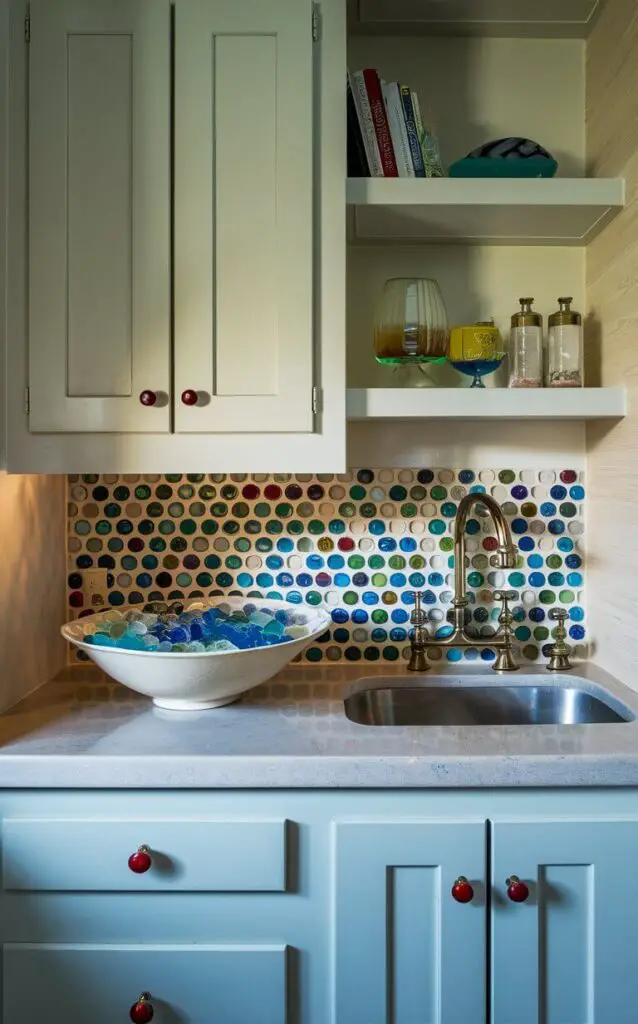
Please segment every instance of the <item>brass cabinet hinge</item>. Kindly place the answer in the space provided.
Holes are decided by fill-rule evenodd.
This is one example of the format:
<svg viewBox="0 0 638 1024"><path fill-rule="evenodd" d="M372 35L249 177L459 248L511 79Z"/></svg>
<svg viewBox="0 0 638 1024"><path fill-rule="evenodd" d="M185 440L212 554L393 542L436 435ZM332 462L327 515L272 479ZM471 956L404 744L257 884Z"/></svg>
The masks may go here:
<svg viewBox="0 0 638 1024"><path fill-rule="evenodd" d="M312 38L315 42L320 39L321 31L321 18L318 4L313 4L312 13Z"/></svg>
<svg viewBox="0 0 638 1024"><path fill-rule="evenodd" d="M316 414L322 411L322 391L317 386L313 386L312 391L312 410L314 414Z"/></svg>
<svg viewBox="0 0 638 1024"><path fill-rule="evenodd" d="M27 386L24 391L24 413L29 416L30 413L30 390Z"/></svg>
<svg viewBox="0 0 638 1024"><path fill-rule="evenodd" d="M24 38L26 43L29 43L31 38L31 21L30 14L26 14L24 22Z"/></svg>

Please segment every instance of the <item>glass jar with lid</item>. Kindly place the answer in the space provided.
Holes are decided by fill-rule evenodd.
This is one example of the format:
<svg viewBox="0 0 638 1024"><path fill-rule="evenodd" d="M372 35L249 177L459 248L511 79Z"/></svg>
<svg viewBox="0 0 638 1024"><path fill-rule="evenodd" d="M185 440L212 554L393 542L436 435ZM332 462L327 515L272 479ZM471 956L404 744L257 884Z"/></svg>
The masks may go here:
<svg viewBox="0 0 638 1024"><path fill-rule="evenodd" d="M526 297L518 299L522 309L511 316L509 364L509 376L508 387L513 388L538 388L543 386L543 338L542 315L532 310L533 297Z"/></svg>
<svg viewBox="0 0 638 1024"><path fill-rule="evenodd" d="M547 385L551 387L583 387L583 331L581 314L571 309L572 297L560 297L558 301L560 309L549 317Z"/></svg>

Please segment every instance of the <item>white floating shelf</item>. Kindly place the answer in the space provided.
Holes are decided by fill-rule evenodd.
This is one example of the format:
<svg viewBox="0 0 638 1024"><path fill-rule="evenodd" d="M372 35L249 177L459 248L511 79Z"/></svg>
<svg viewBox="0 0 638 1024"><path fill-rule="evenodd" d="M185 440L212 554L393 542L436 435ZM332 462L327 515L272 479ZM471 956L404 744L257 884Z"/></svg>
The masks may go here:
<svg viewBox="0 0 638 1024"><path fill-rule="evenodd" d="M439 0L348 0L349 27L351 32L365 34L404 35L454 35L551 38L583 38L588 35L605 0L448 0L444 3Z"/></svg>
<svg viewBox="0 0 638 1024"><path fill-rule="evenodd" d="M554 178L550 179L487 179L453 178L424 179L376 178L349 178L347 182L347 202L355 207L354 228L356 239L362 241L481 244L582 246L588 243L618 214L625 204L625 179Z"/></svg>
<svg viewBox="0 0 638 1024"><path fill-rule="evenodd" d="M348 389L347 394L347 416L349 420L389 419L506 420L567 420L622 419L626 414L626 391L624 387L566 389L447 388L398 388Z"/></svg>

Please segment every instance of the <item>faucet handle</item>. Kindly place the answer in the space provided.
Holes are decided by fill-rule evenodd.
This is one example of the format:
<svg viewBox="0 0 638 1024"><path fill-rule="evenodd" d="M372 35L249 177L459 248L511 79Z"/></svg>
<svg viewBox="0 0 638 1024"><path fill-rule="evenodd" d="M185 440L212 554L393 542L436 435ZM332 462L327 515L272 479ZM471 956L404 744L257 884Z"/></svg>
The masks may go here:
<svg viewBox="0 0 638 1024"><path fill-rule="evenodd" d="M569 656L572 650L571 646L566 643L567 633L565 621L568 617L568 613L565 609L559 608L552 608L549 612L549 618L559 623L554 632L554 642L551 646L549 652L550 659L547 667L549 671L566 671L573 667L569 660Z"/></svg>
<svg viewBox="0 0 638 1024"><path fill-rule="evenodd" d="M569 613L566 609L560 608L553 608L548 612L548 617L553 620L558 620L561 626L567 618ZM557 629L560 629L560 625Z"/></svg>
<svg viewBox="0 0 638 1024"><path fill-rule="evenodd" d="M424 626L428 620L425 612L422 607L422 596L420 592L414 591L413 594L415 602L414 608L411 614L410 621L412 626L420 627Z"/></svg>
<svg viewBox="0 0 638 1024"><path fill-rule="evenodd" d="M503 607L499 617L499 624L507 629L511 626L514 620L509 608L509 602L516 599L518 592L511 590L498 590L493 593L494 600L502 602Z"/></svg>

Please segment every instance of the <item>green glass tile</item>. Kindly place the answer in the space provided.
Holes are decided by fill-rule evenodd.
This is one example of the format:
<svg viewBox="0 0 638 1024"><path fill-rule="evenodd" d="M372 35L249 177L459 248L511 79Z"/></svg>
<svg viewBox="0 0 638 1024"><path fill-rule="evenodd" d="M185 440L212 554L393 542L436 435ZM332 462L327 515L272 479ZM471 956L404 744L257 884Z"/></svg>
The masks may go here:
<svg viewBox="0 0 638 1024"><path fill-rule="evenodd" d="M377 609L372 610L371 619L376 624L383 624L387 622L389 617L387 612L383 609Z"/></svg>
<svg viewBox="0 0 638 1024"><path fill-rule="evenodd" d="M197 585L204 588L208 588L212 586L213 580L211 575L207 572L200 572L196 577L196 581ZM216 568L218 566L211 566L212 568Z"/></svg>
<svg viewBox="0 0 638 1024"><path fill-rule="evenodd" d="M360 514L362 517L370 519L375 517L377 514L377 507L374 503L368 502L364 502L360 507Z"/></svg>
<svg viewBox="0 0 638 1024"><path fill-rule="evenodd" d="M151 489L146 485L140 485L135 488L135 497L139 500L146 500L150 497L151 493Z"/></svg>
<svg viewBox="0 0 638 1024"><path fill-rule="evenodd" d="M359 599L357 594L352 591L346 591L343 595L343 600L345 604L349 605L353 605L357 604Z"/></svg>
<svg viewBox="0 0 638 1024"><path fill-rule="evenodd" d="M446 499L448 495L447 489L444 486L436 485L430 489L430 497L435 501L442 501Z"/></svg>
<svg viewBox="0 0 638 1024"><path fill-rule="evenodd" d="M166 542L160 537L154 537L149 541L149 545L150 549L154 552L163 552L166 548Z"/></svg>
<svg viewBox="0 0 638 1024"><path fill-rule="evenodd" d="M263 518L267 518L271 513L271 507L269 503L263 502L258 502L254 508L254 513L259 517Z"/></svg>
<svg viewBox="0 0 638 1024"><path fill-rule="evenodd" d="M334 519L329 521L328 527L330 532L334 534L343 534L346 528L345 523L341 520Z"/></svg>
<svg viewBox="0 0 638 1024"><path fill-rule="evenodd" d="M288 522L286 527L287 531L290 535L297 536L303 534L304 530L304 526L302 521L298 520L292 520Z"/></svg>
<svg viewBox="0 0 638 1024"><path fill-rule="evenodd" d="M91 532L91 528L90 523L84 520L80 520L75 522L75 531L77 535L82 536L86 536Z"/></svg>
<svg viewBox="0 0 638 1024"><path fill-rule="evenodd" d="M119 486L114 489L113 496L118 502L127 501L130 496L130 491L128 487L124 486Z"/></svg>
<svg viewBox="0 0 638 1024"><path fill-rule="evenodd" d="M484 585L484 576L479 572L474 571L470 573L467 578L468 585L474 588L478 588Z"/></svg>
<svg viewBox="0 0 638 1024"><path fill-rule="evenodd" d="M549 629L544 626L538 626L534 629L533 634L534 638L539 642L543 642L547 640L549 636Z"/></svg>
<svg viewBox="0 0 638 1024"><path fill-rule="evenodd" d="M235 499L238 495L238 491L237 487L231 484L225 484L221 489L220 493L222 498L223 498L227 501L231 501Z"/></svg>
<svg viewBox="0 0 638 1024"><path fill-rule="evenodd" d="M174 551L180 552L184 552L187 548L187 544L186 540L182 537L174 537L170 542L170 548Z"/></svg>
<svg viewBox="0 0 638 1024"><path fill-rule="evenodd" d="M499 472L498 477L500 482L507 485L511 484L515 481L516 475L513 470L509 469L504 469Z"/></svg>
<svg viewBox="0 0 638 1024"><path fill-rule="evenodd" d="M275 510L275 515L280 518L285 519L290 517L293 513L293 507L290 503L286 502L281 502L276 505Z"/></svg>
<svg viewBox="0 0 638 1024"><path fill-rule="evenodd" d="M262 528L262 524L256 520L250 519L245 522L244 527L245 532L252 535L260 534Z"/></svg>
<svg viewBox="0 0 638 1024"><path fill-rule="evenodd" d="M526 645L523 649L523 654L526 659L533 661L538 660L540 653L538 647L531 645Z"/></svg>
<svg viewBox="0 0 638 1024"><path fill-rule="evenodd" d="M303 537L298 540L297 545L297 550L304 553L311 552L313 549L313 543L311 539L306 537Z"/></svg>
<svg viewBox="0 0 638 1024"><path fill-rule="evenodd" d="M377 554L371 555L368 559L368 564L369 568L374 570L382 568L385 564L385 560L383 556Z"/></svg>
<svg viewBox="0 0 638 1024"><path fill-rule="evenodd" d="M101 551L103 547L103 543L101 539L97 538L89 538L86 544L87 550L91 552L97 552Z"/></svg>
<svg viewBox="0 0 638 1024"><path fill-rule="evenodd" d="M308 524L308 532L313 535L321 534L325 532L325 525L321 520L313 519Z"/></svg>
<svg viewBox="0 0 638 1024"><path fill-rule="evenodd" d="M195 492L193 487L189 484L184 484L179 487L177 492L179 497L185 500L192 498Z"/></svg>
<svg viewBox="0 0 638 1024"><path fill-rule="evenodd" d="M411 488L409 493L412 500L417 502L421 501L425 499L427 495L427 489L420 485L416 485Z"/></svg>
<svg viewBox="0 0 638 1024"><path fill-rule="evenodd" d="M238 518L246 518L249 514L249 507L247 503L243 502L235 502L232 507L232 514Z"/></svg>
<svg viewBox="0 0 638 1024"><path fill-rule="evenodd" d="M401 505L400 509L400 513L403 518L412 518L416 516L418 510L416 505L410 502L406 502Z"/></svg>
<svg viewBox="0 0 638 1024"><path fill-rule="evenodd" d="M211 506L210 512L214 516L218 518L224 518L228 513L228 505L224 502L214 502Z"/></svg>
<svg viewBox="0 0 638 1024"><path fill-rule="evenodd" d="M305 657L309 662L316 663L321 661L323 657L323 653L321 649L317 647L310 647L305 653Z"/></svg>
<svg viewBox="0 0 638 1024"><path fill-rule="evenodd" d="M219 527L217 523L213 520L205 520L201 525L202 532L206 535L212 535L217 533Z"/></svg>
<svg viewBox="0 0 638 1024"><path fill-rule="evenodd" d="M112 530L112 524L106 520L99 520L95 526L95 530L98 535L105 535L109 534Z"/></svg>
<svg viewBox="0 0 638 1024"><path fill-rule="evenodd" d="M107 542L107 546L110 551L117 553L122 550L124 545L122 539L117 537L113 537Z"/></svg>
<svg viewBox="0 0 638 1024"><path fill-rule="evenodd" d="M347 563L350 568L357 570L364 568L366 563L364 557L358 554L353 554L348 558Z"/></svg>
<svg viewBox="0 0 638 1024"><path fill-rule="evenodd" d="M187 535L191 535L195 533L197 529L197 525L195 521L191 519L183 519L180 524L180 530L182 534Z"/></svg>
<svg viewBox="0 0 638 1024"><path fill-rule="evenodd" d="M528 626L519 626L515 631L516 639L522 642L529 640L531 636L531 632Z"/></svg>
<svg viewBox="0 0 638 1024"><path fill-rule="evenodd" d="M283 531L283 524L278 520L269 520L266 524L266 533L273 535L281 534Z"/></svg>
<svg viewBox="0 0 638 1024"><path fill-rule="evenodd" d="M167 500L172 498L173 493L173 489L169 486L165 484L161 484L156 487L155 494L156 497L161 500Z"/></svg>
<svg viewBox="0 0 638 1024"><path fill-rule="evenodd" d="M206 501L213 500L216 496L216 488L208 484L204 484L199 488L198 492L198 496L202 499Z"/></svg>
<svg viewBox="0 0 638 1024"><path fill-rule="evenodd" d="M556 600L556 596L554 592L550 590L541 590L539 597L540 602L545 605L549 605L554 604Z"/></svg>
<svg viewBox="0 0 638 1024"><path fill-rule="evenodd" d="M454 546L454 540L450 537L443 537L439 543L440 550L443 552L449 552L453 550Z"/></svg>
<svg viewBox="0 0 638 1024"><path fill-rule="evenodd" d="M531 502L524 502L521 506L521 513L524 517L528 518L532 518L538 514L538 507L535 503Z"/></svg>
<svg viewBox="0 0 638 1024"><path fill-rule="evenodd" d="M356 509L355 505L351 503L346 503L341 504L338 509L340 515L346 518L349 518L355 515Z"/></svg>
<svg viewBox="0 0 638 1024"><path fill-rule="evenodd" d="M446 525L444 521L437 519L433 519L428 524L428 529L430 533L436 536L444 533L446 529Z"/></svg>
<svg viewBox="0 0 638 1024"><path fill-rule="evenodd" d="M311 590L306 593L305 597L306 603L312 606L319 606L322 602L322 597L320 593L316 591Z"/></svg>
<svg viewBox="0 0 638 1024"><path fill-rule="evenodd" d="M273 542L268 538L259 538L256 542L255 546L257 551L262 553L266 553L271 551L273 547Z"/></svg>
<svg viewBox="0 0 638 1024"><path fill-rule="evenodd" d="M562 566L563 560L561 556L557 554L552 554L547 557L546 562L547 566L552 569L558 569Z"/></svg>
<svg viewBox="0 0 638 1024"><path fill-rule="evenodd" d="M407 492L406 488L400 485L395 485L390 488L389 494L390 500L399 502L405 500L407 496Z"/></svg>
<svg viewBox="0 0 638 1024"><path fill-rule="evenodd" d="M187 587L191 585L192 581L192 576L187 572L182 572L177 574L176 578L176 582L178 586L183 587Z"/></svg>
<svg viewBox="0 0 638 1024"><path fill-rule="evenodd" d="M372 575L371 583L374 587L381 588L387 585L387 574L377 572ZM373 616L375 614L373 611Z"/></svg>
<svg viewBox="0 0 638 1024"><path fill-rule="evenodd" d="M204 480L205 474L191 474L193 473L185 475L187 480L192 483L199 483Z"/></svg>
<svg viewBox="0 0 638 1024"><path fill-rule="evenodd" d="M180 502L171 502L168 506L167 510L169 515L173 518L178 518L184 515L184 505Z"/></svg>
<svg viewBox="0 0 638 1024"><path fill-rule="evenodd" d="M327 553L333 551L335 546L334 541L329 537L321 537L317 543L318 550L323 553Z"/></svg>
<svg viewBox="0 0 638 1024"><path fill-rule="evenodd" d="M525 586L525 575L520 572L511 572L508 577L508 582L511 587L515 588L519 588Z"/></svg>
<svg viewBox="0 0 638 1024"><path fill-rule="evenodd" d="M251 546L250 541L246 538L241 537L235 540L234 545L235 550L245 553L249 551Z"/></svg>
<svg viewBox="0 0 638 1024"><path fill-rule="evenodd" d="M146 508L146 512L148 516L155 518L161 517L164 513L164 508L163 504L159 502L153 501L148 504Z"/></svg>
<svg viewBox="0 0 638 1024"><path fill-rule="evenodd" d="M426 567L426 559L421 555L416 554L411 556L409 560L409 567L415 570L420 570Z"/></svg>
<svg viewBox="0 0 638 1024"><path fill-rule="evenodd" d="M242 560L239 556L235 555L229 555L224 562L226 568L233 570L237 570L241 568L243 564Z"/></svg>
<svg viewBox="0 0 638 1024"><path fill-rule="evenodd" d="M222 525L222 531L228 535L233 535L239 532L240 528L240 524L234 520L226 520Z"/></svg>
<svg viewBox="0 0 638 1024"><path fill-rule="evenodd" d="M382 602L386 605L393 605L397 603L398 599L398 595L393 591L384 591L382 595Z"/></svg>
<svg viewBox="0 0 638 1024"><path fill-rule="evenodd" d="M350 488L349 493L350 496L353 501L362 501L366 496L367 492L365 488L359 485L355 485Z"/></svg>
<svg viewBox="0 0 638 1024"><path fill-rule="evenodd" d="M406 564L406 560L404 556L400 555L393 555L389 557L388 563L389 567L394 570L401 570L405 568Z"/></svg>
<svg viewBox="0 0 638 1024"><path fill-rule="evenodd" d="M559 509L560 515L566 518L574 518L577 514L577 510L576 505L571 502L565 502L560 504Z"/></svg>
<svg viewBox="0 0 638 1024"><path fill-rule="evenodd" d="M172 521L168 520L162 520L159 524L159 532L164 535L168 535L172 534L175 530L175 525Z"/></svg>
<svg viewBox="0 0 638 1024"><path fill-rule="evenodd" d="M108 502L104 507L104 513L107 517L112 518L117 518L122 515L122 510L121 505L115 502Z"/></svg>
<svg viewBox="0 0 638 1024"><path fill-rule="evenodd" d="M182 474L166 474L166 480L171 483L179 483L182 478Z"/></svg>
<svg viewBox="0 0 638 1024"><path fill-rule="evenodd" d="M560 602L564 604L572 604L575 600L575 596L572 590L565 589L560 592L559 597Z"/></svg>

